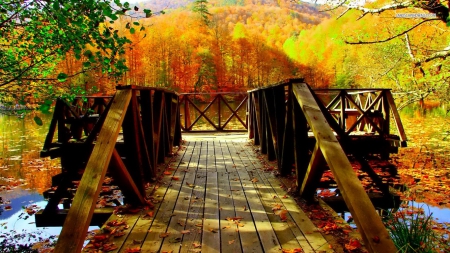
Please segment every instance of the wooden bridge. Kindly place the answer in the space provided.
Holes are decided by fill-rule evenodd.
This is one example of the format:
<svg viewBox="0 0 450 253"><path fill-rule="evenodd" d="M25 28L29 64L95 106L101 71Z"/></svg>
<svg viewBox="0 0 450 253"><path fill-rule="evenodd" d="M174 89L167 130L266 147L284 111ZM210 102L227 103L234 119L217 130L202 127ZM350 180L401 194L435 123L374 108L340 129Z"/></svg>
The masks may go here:
<svg viewBox="0 0 450 253"><path fill-rule="evenodd" d="M50 200L46 208L36 216L36 225L64 225L54 252L74 252L100 250L114 252L299 252L340 252L338 247L313 224L305 213L280 186L281 182L263 160L255 154L253 145L260 145L259 151L270 160L276 161L279 173L289 175L294 169L298 192L305 200L313 200L325 171L329 169L344 201L355 221L368 252L397 252L395 247L350 162L354 160L371 179L378 193L385 197L389 195L389 185L373 169L366 158L375 155L386 158L399 147L406 144L406 136L389 89L313 90L300 79L291 79L274 85L237 95L241 102L235 107L231 106L225 93L202 97L210 103L201 109L190 96L196 94L179 94L162 89L132 86L118 87L114 97L93 97L77 100L71 105L59 99L41 156L61 157L63 172L53 178L57 189L47 192ZM181 132L194 132L195 124L202 121L216 132L200 136L186 134L182 143ZM110 185L111 178L122 192L124 199L105 200L104 193L110 194L114 189ZM89 245L84 243L89 225L103 225L101 232L91 237ZM247 138L224 135L237 128L248 131ZM390 134L391 116L398 131L398 135ZM111 202L114 207L97 208L99 203ZM214 117L207 111L214 106L220 110ZM229 109L228 115L221 115L221 107ZM235 124L231 129L227 128L234 118ZM77 188L74 198L72 193L75 184ZM64 209L57 208L61 202ZM56 142L54 137L57 128Z"/></svg>

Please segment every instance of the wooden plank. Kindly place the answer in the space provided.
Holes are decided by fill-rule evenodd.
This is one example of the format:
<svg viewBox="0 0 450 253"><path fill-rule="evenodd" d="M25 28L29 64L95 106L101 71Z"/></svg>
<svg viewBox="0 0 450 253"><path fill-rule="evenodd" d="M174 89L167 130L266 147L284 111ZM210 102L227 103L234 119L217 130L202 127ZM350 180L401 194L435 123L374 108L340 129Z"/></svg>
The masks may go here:
<svg viewBox="0 0 450 253"><path fill-rule="evenodd" d="M291 215L291 210L287 209L281 201L282 198L279 198L277 192L272 187L267 178L272 172L263 170L264 164L246 149L244 147L244 151L247 155L249 165L246 170L259 180L255 184L266 212L271 222L273 228L283 249L288 250L292 250L300 248L306 253L311 253L315 252L308 242ZM279 216L275 214L273 208L278 209L288 210L286 222L281 221Z"/></svg>
<svg viewBox="0 0 450 253"><path fill-rule="evenodd" d="M236 216L243 218L237 222L239 223L238 228L242 247L242 252L246 253L249 252L263 252L263 249L261 245L259 235L258 237L257 229L253 221L253 217L249 211L249 204L245 196L245 192L243 187L243 183L240 181L238 170L242 170L245 168L242 164L235 156L237 150L235 149L233 144L227 141L227 145L232 159L234 164L233 168L226 169L229 171L231 179L230 184L232 192L233 199L233 203L235 207Z"/></svg>
<svg viewBox="0 0 450 253"><path fill-rule="evenodd" d="M69 209L60 209L48 214L44 214L44 210L39 210L35 215L35 221L36 227L62 227L67 216ZM106 208L96 208L94 211L93 216L90 223L90 226L101 226L112 214L115 208L104 207Z"/></svg>
<svg viewBox="0 0 450 253"><path fill-rule="evenodd" d="M204 215L201 252L205 253L214 252L220 252L220 240L221 230L220 225L218 185L218 175L216 171L212 170L212 172L208 166L205 198Z"/></svg>
<svg viewBox="0 0 450 253"><path fill-rule="evenodd" d="M396 252L396 248L374 207L356 176L348 159L342 148L338 142L313 96L309 87L303 83L299 83L293 85L293 91L295 96L301 105L303 111L315 135L316 139L328 165L334 176L347 205L355 220L367 247L370 252ZM380 242L375 242L374 237L380 238Z"/></svg>
<svg viewBox="0 0 450 253"><path fill-rule="evenodd" d="M97 199L113 152L115 147L115 141L110 141L117 139L122 123L124 119L126 110L131 100L131 90L121 90L116 93L104 124L87 165L78 189L56 245L54 252L69 253L80 252L95 208Z"/></svg>
<svg viewBox="0 0 450 253"><path fill-rule="evenodd" d="M161 195L161 203L159 207L156 211L153 220L153 222L146 236L141 248L141 252L159 252L165 239L160 237L162 234L167 232L167 230L170 225L171 220L174 209L179 191L173 188L171 179L173 175L165 175L163 178L167 186L167 190L164 195ZM185 163L191 159L190 146L196 144L193 142L189 142L187 147L185 151L185 155L183 159L180 163ZM183 171L184 169L179 168L178 170Z"/></svg>
<svg viewBox="0 0 450 253"><path fill-rule="evenodd" d="M271 174L266 174L267 178L277 195L277 198L281 200L283 204L289 212L289 213L295 221L295 222L302 232L304 236L313 249L314 251L318 251L333 252L328 246L328 242L326 240L318 230L317 228L303 211L297 204L294 199L286 195L285 190L280 187L280 182Z"/></svg>
<svg viewBox="0 0 450 253"><path fill-rule="evenodd" d="M216 164L218 172L218 188L220 216L221 238L220 237L221 246L221 252L242 252L241 246L241 242L239 238L239 232L235 223L230 218L237 216L233 202L233 194L230 183L232 179L226 168L232 169L234 165L230 158L230 153L225 140L219 140L218 145L218 149L216 153L218 158Z"/></svg>
<svg viewBox="0 0 450 253"><path fill-rule="evenodd" d="M279 252L280 247L281 247L277 237L272 227L271 223L262 203L258 195L254 185L257 182L252 182L253 178L250 178L248 171L245 169L247 165L243 163L243 161L240 156L242 151L238 145L238 149L237 156L232 158L237 160L238 168L244 168L237 171L247 202L248 208L253 219L254 224L262 245L263 252ZM234 142L230 141L229 144L234 144Z"/></svg>
<svg viewBox="0 0 450 253"><path fill-rule="evenodd" d="M188 186L188 184L194 182L196 175L196 169L189 169L189 162L193 157L186 157L186 162L179 164L174 176L178 179L171 182L171 188L174 192L178 191L178 196L175 197L176 201L175 207L171 212L170 220L166 232L168 236L159 240L163 240L160 252L178 252L180 249L183 237L182 231L186 229L185 228L189 206L192 199L192 187ZM188 146L186 152L191 152L192 146Z"/></svg>
<svg viewBox="0 0 450 253"><path fill-rule="evenodd" d="M127 252L127 249L133 248L140 247L144 240L146 236L149 229L153 224L154 218L150 217L145 214L149 212L148 210L144 212L142 211L136 214L128 214L117 216L113 215L119 221L124 220L129 227L130 228L123 231L127 234L121 237L114 237L111 241L115 244L119 248L111 253L122 252ZM155 206L153 211L156 215L160 209L161 204L164 197L170 186L171 177L163 177L159 183L154 185L153 190L155 192L148 192L153 193L151 197ZM179 155L180 164L186 153L185 152Z"/></svg>
<svg viewBox="0 0 450 253"><path fill-rule="evenodd" d="M184 235L181 249L179 253L185 253L192 252L192 250L196 249L196 246L201 244L202 240L202 232L204 224L203 219L203 214L204 198L206 187L206 173L198 171L195 179L194 186L190 203L189 211L185 229L192 232Z"/></svg>

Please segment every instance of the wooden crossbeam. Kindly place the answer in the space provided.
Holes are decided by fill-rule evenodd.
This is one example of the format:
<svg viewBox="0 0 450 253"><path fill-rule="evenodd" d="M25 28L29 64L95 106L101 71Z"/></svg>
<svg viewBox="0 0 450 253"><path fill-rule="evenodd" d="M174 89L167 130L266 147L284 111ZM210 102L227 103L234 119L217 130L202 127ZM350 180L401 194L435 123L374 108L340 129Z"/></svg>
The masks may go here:
<svg viewBox="0 0 450 253"><path fill-rule="evenodd" d="M57 242L54 252L59 253L76 253L81 251L86 234L96 205L95 204L99 195L111 157L115 148L115 143L117 138L129 104L130 103L132 91L128 89L126 90L118 90L114 98L103 127L99 134L98 139L87 165L71 207Z"/></svg>
<svg viewBox="0 0 450 253"><path fill-rule="evenodd" d="M389 103L394 119L397 130L400 136L401 143L402 147L406 147L406 140L407 142L406 134L401 121L400 118L396 105L391 92L389 90L386 95L387 100Z"/></svg>
<svg viewBox="0 0 450 253"><path fill-rule="evenodd" d="M342 195L357 225L363 239L367 247L370 252L398 252L381 220L363 187L353 170L351 165L346 155L327 122L327 121L312 93L311 89L304 83L295 83L293 86L293 92L313 132L319 147L327 163L335 178Z"/></svg>

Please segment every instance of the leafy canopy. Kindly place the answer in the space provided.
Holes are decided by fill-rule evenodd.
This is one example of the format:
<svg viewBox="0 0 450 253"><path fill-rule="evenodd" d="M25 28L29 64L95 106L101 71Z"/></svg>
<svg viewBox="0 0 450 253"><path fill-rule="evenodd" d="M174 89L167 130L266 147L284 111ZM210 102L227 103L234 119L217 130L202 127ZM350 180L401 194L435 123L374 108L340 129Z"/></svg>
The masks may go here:
<svg viewBox="0 0 450 253"><path fill-rule="evenodd" d="M66 73L60 73L55 65L69 53L73 54L77 60L83 60L83 69L80 73L70 74L75 75L94 69L98 69L114 78L120 77L127 69L124 58L119 56L125 53L125 45L131 43L129 39L122 35L112 26L122 15L126 15L131 10L136 14L139 8L135 7L131 9L129 3L122 3L118 0L111 1L107 0L1 0L0 6L0 103L8 93L22 90L27 86L42 86L51 83L62 82L71 77ZM139 26L139 22L134 22L133 25L126 24L131 34L136 30L135 26ZM151 10L143 10L143 16L148 17L152 15ZM144 30L143 25L139 29Z"/></svg>

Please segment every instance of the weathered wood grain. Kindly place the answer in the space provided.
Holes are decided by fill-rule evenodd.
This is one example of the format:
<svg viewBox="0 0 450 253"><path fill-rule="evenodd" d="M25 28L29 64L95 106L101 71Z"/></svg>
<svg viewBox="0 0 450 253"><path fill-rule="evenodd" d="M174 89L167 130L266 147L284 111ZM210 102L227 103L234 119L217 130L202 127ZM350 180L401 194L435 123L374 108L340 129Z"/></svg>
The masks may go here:
<svg viewBox="0 0 450 253"><path fill-rule="evenodd" d="M115 147L115 140L117 139L122 123L124 119L126 110L130 102L132 90L121 90L116 93L102 129L99 134L97 142L93 150L78 188L78 192L75 197L56 245L54 252L69 253L80 252L96 205L95 204L99 195L104 178L113 152Z"/></svg>

